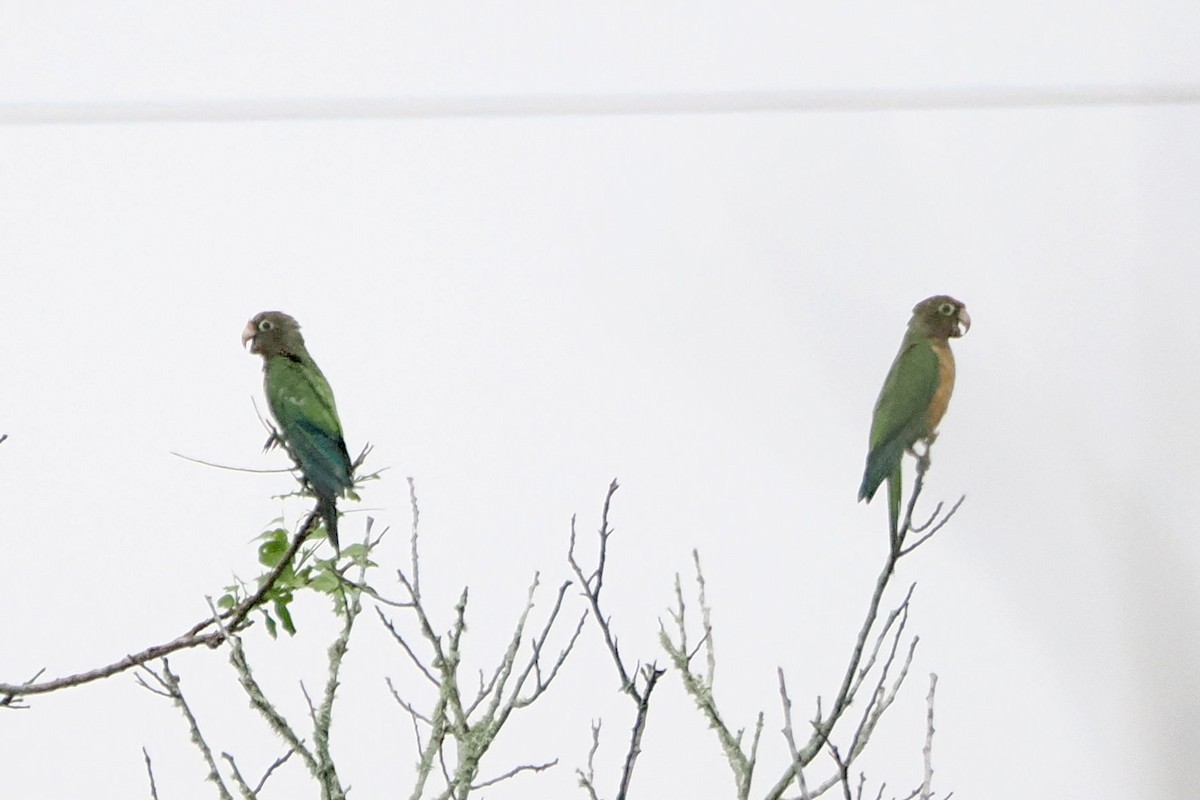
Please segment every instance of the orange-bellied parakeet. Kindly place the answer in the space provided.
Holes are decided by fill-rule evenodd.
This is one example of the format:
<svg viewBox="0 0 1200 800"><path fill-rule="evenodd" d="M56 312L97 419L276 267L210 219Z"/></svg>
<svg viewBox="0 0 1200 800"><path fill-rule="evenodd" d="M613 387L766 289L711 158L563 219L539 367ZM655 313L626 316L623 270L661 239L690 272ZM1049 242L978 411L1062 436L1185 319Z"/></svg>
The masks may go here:
<svg viewBox="0 0 1200 800"><path fill-rule="evenodd" d="M955 362L947 340L961 336L969 330L970 318L963 304L950 296L940 295L923 300L915 306L899 351L893 362L876 403L870 431L869 448L865 470L859 492L859 500L871 500L882 482L887 479L890 529L893 537L897 535L901 494L901 460L917 441L931 441L949 404L955 378Z"/></svg>
<svg viewBox="0 0 1200 800"><path fill-rule="evenodd" d="M278 424L283 442L317 499L329 540L338 552L336 498L343 496L352 485L352 464L347 451L331 387L307 351L298 324L293 317L278 311L267 311L259 314L249 321L242 335L243 346L250 342L250 352L262 356L264 363L264 386L269 408Z"/></svg>

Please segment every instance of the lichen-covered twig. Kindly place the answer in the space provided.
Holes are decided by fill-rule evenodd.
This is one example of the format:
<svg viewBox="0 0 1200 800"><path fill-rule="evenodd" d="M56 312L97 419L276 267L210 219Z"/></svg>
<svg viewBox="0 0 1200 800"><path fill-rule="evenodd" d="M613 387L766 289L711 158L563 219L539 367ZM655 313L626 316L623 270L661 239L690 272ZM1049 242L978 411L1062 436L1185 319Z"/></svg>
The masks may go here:
<svg viewBox="0 0 1200 800"><path fill-rule="evenodd" d="M694 650L689 650L685 601L679 577L675 578L676 607L671 612L674 625L674 638L660 622L660 641L680 677L686 692L693 700L716 735L734 776L736 797L743 800L749 797L765 718L762 712L758 714L752 739L748 749L743 747L744 729L733 731L726 723L718 708L713 689L716 663L714 637L705 584L698 551L693 550L693 557L698 598L701 615L701 640ZM692 670L691 663L702 645L706 654L704 675Z"/></svg>
<svg viewBox="0 0 1200 800"><path fill-rule="evenodd" d="M547 656L551 636L559 630L570 580L561 584L541 626L533 633L528 633L542 579L536 573L528 589L526 602L516 622L507 647L486 680L481 670L474 693L470 696L460 675L470 591L464 587L454 608L454 618L447 632L437 633L422 597L419 549L419 510L413 481L408 479L413 520L409 567L396 572L405 597L387 605L410 612L416 624L417 636L410 638L379 606L376 610L380 620L417 670L438 692L431 709L424 711L401 696L389 679L388 684L395 699L411 718L419 752L413 800L429 796L447 800L466 798L470 793L525 774L550 769L558 760L517 765L490 779L479 780L481 762L514 712L532 705L550 689L579 638L587 612L581 614L568 638L550 661ZM440 767L443 787L432 791L430 781L436 767Z"/></svg>
<svg viewBox="0 0 1200 800"><path fill-rule="evenodd" d="M962 505L962 498L944 514L940 503L928 520L918 526L913 523L913 513L922 490L929 457L918 458L916 478L903 521L889 541L887 555L876 581L835 698L826 708L819 697L810 737L801 745L793 725L792 706L783 672L777 673L784 720L783 735L791 759L788 766L764 796L769 800L779 800L794 781L802 800L818 797L837 785L846 793L851 792L848 775L851 765L863 753L882 716L893 703L908 674L918 640L916 636L901 650L913 588L879 624L880 608L898 562L941 530ZM749 748L743 746L744 729L731 730L720 711L713 690L715 654L706 589L698 554L693 553L696 569L696 583L701 613L701 639L694 649L690 649L684 597L677 575L675 587L676 603L671 613L674 625L669 635L664 625L659 636L687 692L693 698L709 726L715 731L733 773L738 798L749 798L763 720L760 713ZM830 756L836 768L831 776L813 786L804 771L822 752ZM838 745L832 738L847 711L855 701L861 701L861 715L845 741ZM703 674L692 669L692 661L702 647L706 652L706 664ZM920 534L919 538L905 546L909 534ZM610 650L616 654L615 642L610 642ZM865 777L859 785L860 796Z"/></svg>
<svg viewBox="0 0 1200 800"><path fill-rule="evenodd" d="M136 676L138 683L154 693L170 698L175 706L179 708L188 724L191 740L199 750L209 770L207 779L214 783L222 800L234 800L220 774L211 749L202 734L197 720L182 692L178 676L171 671L168 660L164 657L161 661L161 672L156 671L146 665L141 665L142 673L153 678L159 687L151 686L141 673ZM147 764L149 769L149 761L147 755ZM153 787L153 775L151 781Z"/></svg>

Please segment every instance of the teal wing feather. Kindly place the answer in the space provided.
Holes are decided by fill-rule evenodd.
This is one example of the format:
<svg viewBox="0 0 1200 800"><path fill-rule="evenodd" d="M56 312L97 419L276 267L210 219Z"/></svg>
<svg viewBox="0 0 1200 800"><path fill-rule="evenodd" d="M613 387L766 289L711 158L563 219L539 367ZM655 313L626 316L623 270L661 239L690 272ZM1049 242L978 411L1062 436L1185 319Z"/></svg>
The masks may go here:
<svg viewBox="0 0 1200 800"><path fill-rule="evenodd" d="M334 499L343 495L352 484L352 466L344 440L331 389L323 375L314 364L285 356L275 356L268 361L265 380L266 393L272 413L279 425L286 445L321 504L329 535L336 548L336 513Z"/></svg>
<svg viewBox="0 0 1200 800"><path fill-rule="evenodd" d="M940 379L937 355L926 337L919 336L906 339L889 372L876 404L870 434L869 452L858 498L871 500L884 479L893 478L889 504L898 503L900 467L904 452L918 440L928 435L928 412Z"/></svg>
<svg viewBox="0 0 1200 800"><path fill-rule="evenodd" d="M283 437L305 476L319 497L340 496L351 484L351 464L345 444L331 389L321 372L313 365L281 356L270 359L266 373L266 392L272 412L282 429Z"/></svg>

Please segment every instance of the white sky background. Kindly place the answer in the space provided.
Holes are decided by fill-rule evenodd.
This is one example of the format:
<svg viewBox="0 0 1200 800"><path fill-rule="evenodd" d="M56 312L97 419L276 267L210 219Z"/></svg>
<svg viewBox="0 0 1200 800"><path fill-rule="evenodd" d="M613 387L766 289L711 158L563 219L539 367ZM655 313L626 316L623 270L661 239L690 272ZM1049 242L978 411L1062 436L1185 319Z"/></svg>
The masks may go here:
<svg viewBox="0 0 1200 800"><path fill-rule="evenodd" d="M535 569L549 590L563 579L569 515L592 532L609 478L620 478L607 600L627 656L666 661L655 640L676 572L690 576L690 549L700 549L716 626L718 699L736 725L767 713L757 797L786 764L774 669L784 667L801 719L817 694L833 695L885 548L885 508L855 504L872 405L915 301L945 291L967 302L975 328L955 345L960 377L927 484L928 498L968 499L942 537L903 564L897 588L918 580L910 629L922 637L911 677L863 768L901 794L919 781L928 672L939 672L936 785L963 798L1187 796L1196 794L1200 546L1195 535L1198 247L1200 108L1172 105L982 110L0 126L0 432L0 479L8 498L0 605L0 682L80 671L177 635L198 619L232 574L255 575L253 538L283 509L293 521L305 507L271 500L291 479L215 471L173 458L169 451L255 468L283 466L283 455L260 455L260 362L237 347L244 321L266 307L292 312L335 390L351 451L370 441L386 479L365 491L363 507L394 531L385 564L404 564L409 520L404 475L416 478L423 513L423 580L444 626L461 585L471 586L470 653L490 661L503 646ZM184 7L84 4L5 8L0 32L0 102L7 104L446 97L1009 86L1195 86L1200 9L1185 3L941 4L845 8L751 5L448 5L433 12L356 3L354 10L211 4ZM125 675L0 715L0 762L12 797L148 797L141 747L151 750L162 797L214 797L180 715ZM590 719L603 717L602 788L611 796L632 715L591 627L548 701L522 714L483 772L559 757L556 770L490 790L488 797L581 797L572 770L586 761ZM333 742L343 778L364 798L408 792L415 755L408 718L387 696L384 674L419 697L419 679L367 615L350 652ZM640 797L731 797L732 779L712 734L670 673L656 694L634 788ZM211 743L256 776L282 749L240 696L222 651L173 657ZM322 603L300 605L296 640L246 639L275 697L300 717L299 679L316 688L334 626ZM316 796L296 762L266 796ZM342 536L361 536L363 514L349 515Z"/></svg>

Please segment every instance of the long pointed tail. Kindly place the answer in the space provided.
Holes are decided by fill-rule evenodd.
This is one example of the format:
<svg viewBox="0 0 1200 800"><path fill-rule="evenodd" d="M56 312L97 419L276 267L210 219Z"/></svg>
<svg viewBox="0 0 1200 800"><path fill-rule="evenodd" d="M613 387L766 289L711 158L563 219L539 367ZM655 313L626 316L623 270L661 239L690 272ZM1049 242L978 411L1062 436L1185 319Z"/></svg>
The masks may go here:
<svg viewBox="0 0 1200 800"><path fill-rule="evenodd" d="M888 490L888 507L891 542L896 543L898 535L900 506L902 494L902 472L899 467L887 478Z"/></svg>
<svg viewBox="0 0 1200 800"><path fill-rule="evenodd" d="M332 544L337 554L340 555L340 548L338 538L338 513L336 507L336 500L332 498L327 499L322 499L319 506L319 510L324 522L328 539Z"/></svg>

